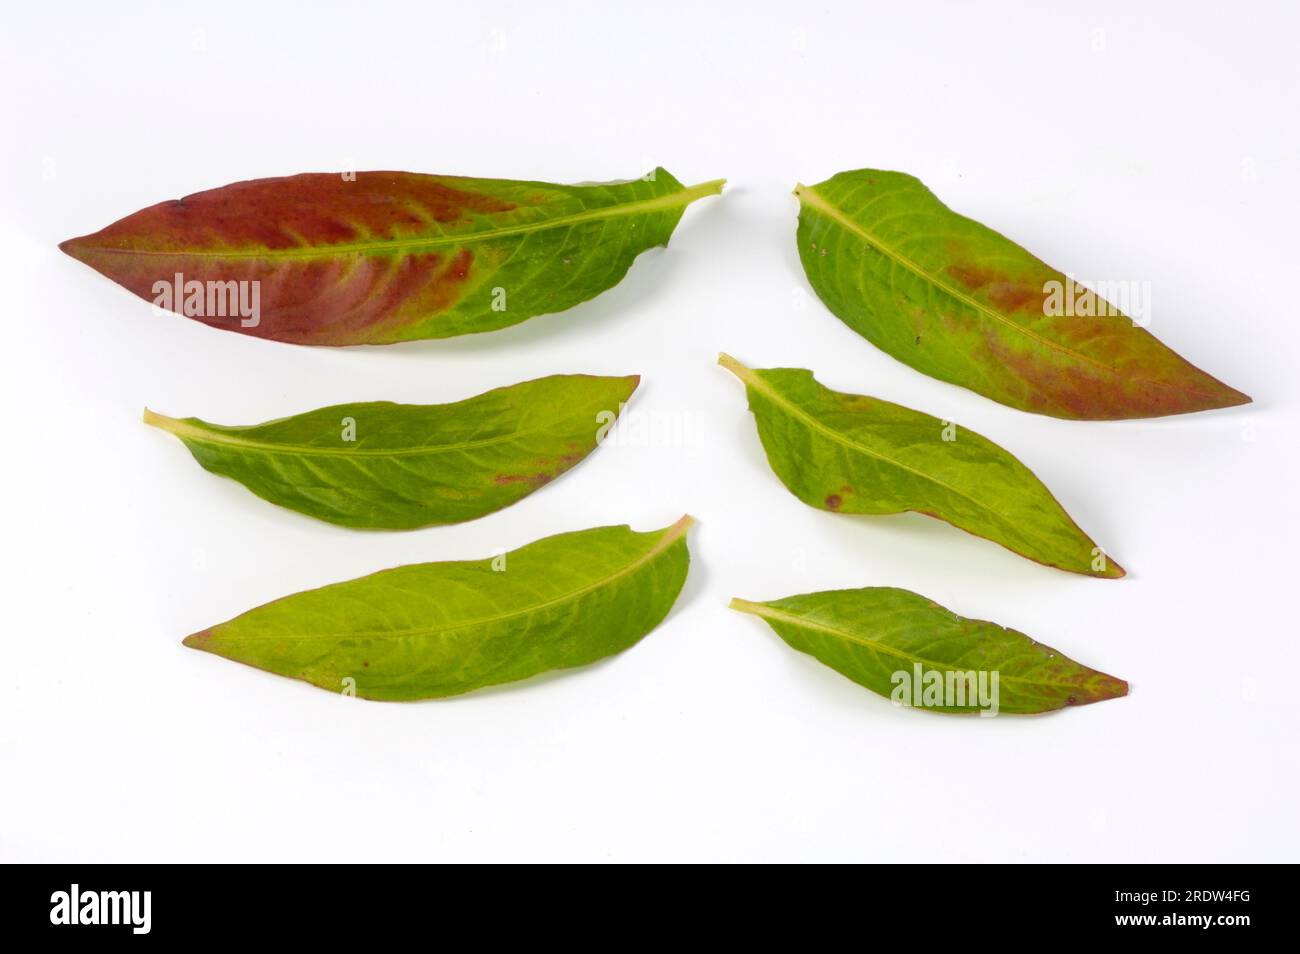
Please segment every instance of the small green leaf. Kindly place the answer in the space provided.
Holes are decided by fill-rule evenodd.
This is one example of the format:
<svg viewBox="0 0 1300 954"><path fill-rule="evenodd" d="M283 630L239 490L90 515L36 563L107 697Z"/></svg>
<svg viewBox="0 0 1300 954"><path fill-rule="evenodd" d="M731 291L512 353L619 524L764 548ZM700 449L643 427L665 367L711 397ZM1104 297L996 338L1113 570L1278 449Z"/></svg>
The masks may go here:
<svg viewBox="0 0 1300 954"><path fill-rule="evenodd" d="M1128 683L1082 665L1018 632L987 621L966 619L915 593L897 588L875 587L803 594L760 604L733 598L731 608L763 618L790 647L810 655L859 684L904 705L947 712L1036 713L1120 697L1128 694Z"/></svg>
<svg viewBox="0 0 1300 954"><path fill-rule="evenodd" d="M998 233L945 207L917 178L901 173L866 169L841 173L820 184L795 188L801 204L797 238L799 254L810 282L827 307L850 327L896 359L920 371L1022 410L1070 419L1116 419L1157 417L1249 403L1250 398L1191 365L1114 306Z"/></svg>
<svg viewBox="0 0 1300 954"><path fill-rule="evenodd" d="M380 344L493 331L583 302L618 284L640 252L667 243L688 204L721 191L724 179L687 187L660 168L634 180L580 185L393 172L317 173L240 182L144 208L92 234L64 241L59 248L149 302L216 328L296 344L327 345Z"/></svg>
<svg viewBox="0 0 1300 954"><path fill-rule="evenodd" d="M184 645L331 690L370 699L402 701L454 695L555 670L586 665L629 648L658 625L670 611L685 581L689 560L685 536L692 520L687 516L666 529L642 534L622 525L555 535L489 559L408 565L285 597L185 638Z"/></svg>
<svg viewBox="0 0 1300 954"><path fill-rule="evenodd" d="M769 463L782 482L800 500L819 509L849 514L889 514L912 511L935 517L1041 563L1069 571L1108 578L1122 577L1125 573L1075 523L1036 476L1007 451L978 434L926 414L872 397L833 391L818 383L808 369L750 369L724 354L719 362L743 381Z"/></svg>
<svg viewBox="0 0 1300 954"><path fill-rule="evenodd" d="M218 426L195 418L173 419L145 409L145 421L179 437L205 469L237 480L268 501L332 523L355 528L406 529L471 520L513 504L575 465L592 451L639 383L639 376L556 375L497 389L457 403L425 406L375 402L333 406L253 426Z"/></svg>

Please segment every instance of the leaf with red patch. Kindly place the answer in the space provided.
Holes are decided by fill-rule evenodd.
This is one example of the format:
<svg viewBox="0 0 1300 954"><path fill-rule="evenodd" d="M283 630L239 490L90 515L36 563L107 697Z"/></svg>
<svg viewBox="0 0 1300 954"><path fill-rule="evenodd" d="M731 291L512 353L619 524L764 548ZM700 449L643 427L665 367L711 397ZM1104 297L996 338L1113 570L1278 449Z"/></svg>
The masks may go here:
<svg viewBox="0 0 1300 954"><path fill-rule="evenodd" d="M144 420L177 436L206 470L237 480L268 501L338 525L371 529L407 529L472 520L513 504L573 467L590 453L621 412L639 382L639 376L555 375L492 390L459 402L434 406L371 402L337 405L252 426L219 426L195 418L175 419L146 410Z"/></svg>
<svg viewBox="0 0 1300 954"><path fill-rule="evenodd" d="M917 594L898 588L873 587L806 594L760 603L733 598L731 608L760 617L792 648L810 655L855 682L904 706L951 713L1038 713L1122 697L1128 694L1127 682L1081 664L1023 634L991 622L964 618Z"/></svg>
<svg viewBox="0 0 1300 954"><path fill-rule="evenodd" d="M895 358L924 373L1019 409L1068 419L1122 419L1155 417L1246 404L1251 399L1188 363L1108 301L1048 265L1002 235L948 209L917 178L898 172L860 170L839 174L815 186L795 188L801 204L797 236L799 254L810 283L828 308L852 329ZM1141 283L1115 283L1116 292L1141 291Z"/></svg>
<svg viewBox="0 0 1300 954"><path fill-rule="evenodd" d="M63 242L60 248L149 302L218 328L291 343L325 345L380 344L498 330L537 315L567 309L617 284L640 252L667 242L688 203L721 191L721 180L686 188L663 168L639 179L609 184L571 185L388 172L301 175L241 182L145 208L91 235Z"/></svg>
<svg viewBox="0 0 1300 954"><path fill-rule="evenodd" d="M743 381L770 467L798 499L819 509L848 514L890 514L914 512L940 519L1038 562L1073 572L1107 578L1123 577L1126 572L1083 532L1038 478L1009 452L978 434L923 413L869 396L836 392L817 382L810 371L801 369L750 369L724 354L719 362Z"/></svg>

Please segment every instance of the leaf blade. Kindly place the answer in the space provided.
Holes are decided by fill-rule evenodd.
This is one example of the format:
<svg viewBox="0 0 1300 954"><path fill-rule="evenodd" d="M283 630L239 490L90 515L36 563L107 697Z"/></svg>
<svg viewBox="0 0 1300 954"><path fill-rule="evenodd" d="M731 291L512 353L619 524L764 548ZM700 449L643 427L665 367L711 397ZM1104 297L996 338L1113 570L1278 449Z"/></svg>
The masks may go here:
<svg viewBox="0 0 1300 954"><path fill-rule="evenodd" d="M616 285L642 250L667 243L687 204L721 191L723 179L687 188L663 169L629 182L573 186L535 182L380 172L356 173L352 180L336 174L310 174L237 183L145 208L93 234L66 241L59 248L141 297L218 328L291 343L327 345L380 344L498 330L539 314L564 310ZM258 292L257 319L232 315L222 288L231 281L238 294ZM198 282L201 295L196 315L185 282Z"/></svg>
<svg viewBox="0 0 1300 954"><path fill-rule="evenodd" d="M995 711L1030 714L1121 697L1129 693L1127 682L1081 664L1019 632L987 621L963 618L936 603L910 591L884 586L803 594L767 602L732 599L731 608L762 618L792 648L810 655L860 685L889 699L903 681L915 686L932 672L947 673L997 673ZM982 708L977 704L955 704L960 700L945 695L938 704L921 707L947 712L971 712ZM921 698L909 691L909 699Z"/></svg>
<svg viewBox="0 0 1300 954"><path fill-rule="evenodd" d="M614 423L639 383L639 376L554 375L492 390L458 402L434 406L370 402L327 407L257 425L239 426L214 425L196 418L173 419L145 409L145 422L176 435L205 470L236 480L264 500L337 525L362 529L404 530L472 520L514 504L583 461L596 447L603 429Z"/></svg>
<svg viewBox="0 0 1300 954"><path fill-rule="evenodd" d="M910 511L925 514L992 541L1043 565L1104 578L1121 578L1126 572L1082 531L1041 481L1009 452L980 435L920 412L869 396L837 392L823 386L805 369L749 369L725 353L718 361L743 382L769 464L787 489L807 505L831 512L880 515ZM950 425L954 440L944 439Z"/></svg>
<svg viewBox="0 0 1300 954"><path fill-rule="evenodd" d="M1131 419L1192 412L1249 403L1250 398L1193 366L1115 309L1105 316L1048 315L1049 283L1072 289L1073 280L998 233L949 209L914 176L878 170L858 170L839 174L813 187L797 186L800 209L797 239L801 261L812 286L831 312L886 353L916 369L1018 409L1070 419ZM1088 292L1089 309L1096 310L1103 300Z"/></svg>
<svg viewBox="0 0 1300 954"><path fill-rule="evenodd" d="M680 593L690 563L685 536L693 520L685 517L665 529L641 534L625 526L595 528L543 538L510 553L486 560L414 564L287 596L186 637L183 645L335 691L350 689L362 698L397 701L444 697L527 678L547 671L584 666L633 646L665 618Z"/></svg>

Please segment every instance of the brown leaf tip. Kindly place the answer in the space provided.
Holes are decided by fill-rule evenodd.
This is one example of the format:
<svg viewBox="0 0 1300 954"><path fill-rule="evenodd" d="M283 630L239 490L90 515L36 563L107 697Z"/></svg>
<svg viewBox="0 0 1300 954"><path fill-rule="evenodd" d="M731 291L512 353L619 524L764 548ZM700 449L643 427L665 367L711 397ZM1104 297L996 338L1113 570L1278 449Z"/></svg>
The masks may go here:
<svg viewBox="0 0 1300 954"><path fill-rule="evenodd" d="M58 244L59 250L73 258L80 260L82 257L80 253L85 237L79 237L66 240Z"/></svg>
<svg viewBox="0 0 1300 954"><path fill-rule="evenodd" d="M1127 696L1131 690L1129 684L1124 680L1102 673L1098 673L1099 678L1095 679L1093 684L1070 695L1065 702L1065 706L1080 706Z"/></svg>

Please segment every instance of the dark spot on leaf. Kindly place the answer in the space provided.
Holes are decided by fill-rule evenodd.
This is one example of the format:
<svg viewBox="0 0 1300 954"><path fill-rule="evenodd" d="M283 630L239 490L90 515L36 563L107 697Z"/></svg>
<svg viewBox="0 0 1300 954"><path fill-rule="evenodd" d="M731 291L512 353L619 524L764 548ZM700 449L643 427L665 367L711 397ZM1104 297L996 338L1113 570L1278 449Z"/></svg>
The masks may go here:
<svg viewBox="0 0 1300 954"><path fill-rule="evenodd" d="M839 495L831 494L825 498L825 503L828 508L832 510L837 510L842 504L842 499Z"/></svg>

